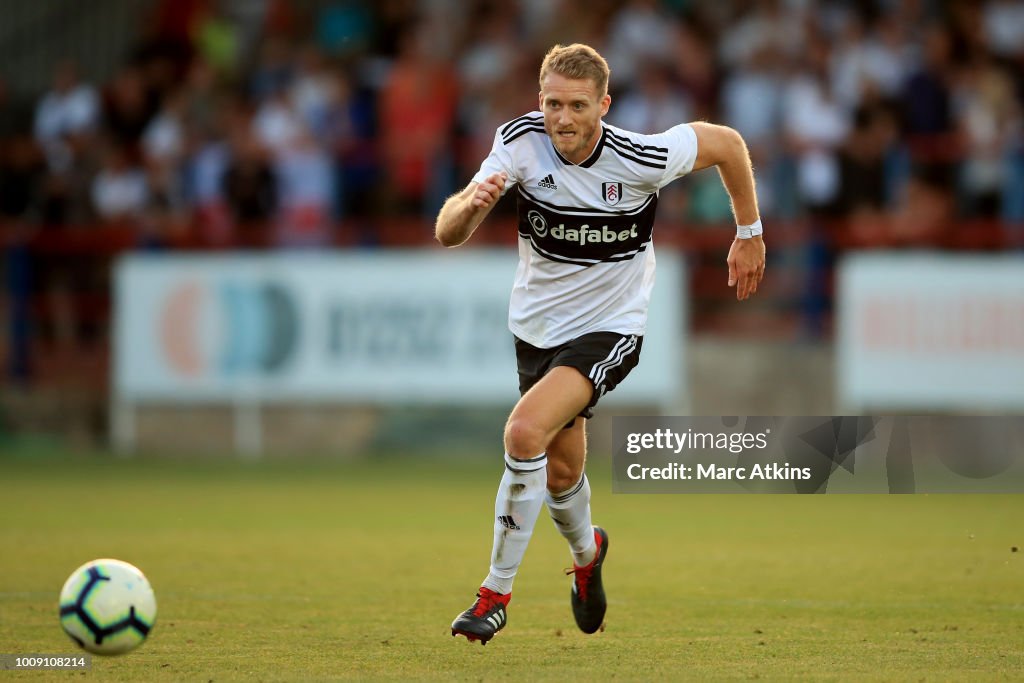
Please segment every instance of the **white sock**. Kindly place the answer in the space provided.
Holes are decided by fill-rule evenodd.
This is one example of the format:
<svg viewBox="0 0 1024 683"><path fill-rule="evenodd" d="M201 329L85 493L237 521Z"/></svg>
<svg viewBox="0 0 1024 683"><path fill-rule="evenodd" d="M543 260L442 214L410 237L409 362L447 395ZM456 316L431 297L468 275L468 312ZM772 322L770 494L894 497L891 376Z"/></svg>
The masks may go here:
<svg viewBox="0 0 1024 683"><path fill-rule="evenodd" d="M523 558L544 500L547 477L547 455L543 453L529 460L517 460L506 454L504 474L499 485L495 503L494 539L489 573L482 586L502 594L511 592L514 578Z"/></svg>
<svg viewBox="0 0 1024 683"><path fill-rule="evenodd" d="M596 554L596 547L591 519L590 503L591 489L585 473L576 484L563 492L556 494L547 493L546 501L550 515L560 533L568 540L573 556L574 563L578 566L584 566L592 562Z"/></svg>

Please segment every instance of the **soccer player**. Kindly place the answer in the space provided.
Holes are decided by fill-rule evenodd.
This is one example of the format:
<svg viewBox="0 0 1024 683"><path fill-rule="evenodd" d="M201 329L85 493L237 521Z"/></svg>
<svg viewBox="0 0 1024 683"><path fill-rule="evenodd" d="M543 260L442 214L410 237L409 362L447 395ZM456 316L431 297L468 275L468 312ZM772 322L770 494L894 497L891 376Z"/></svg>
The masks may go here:
<svg viewBox="0 0 1024 683"><path fill-rule="evenodd" d="M588 635L600 629L607 609L601 574L609 546L608 532L591 524L590 487L585 473L585 422L600 398L622 381L639 360L655 268L652 234L660 187L690 172L716 165L731 199L738 230L727 257L729 284L741 301L755 293L764 273L765 253L748 151L742 138L730 128L699 122L679 125L656 135L636 134L602 122L610 107L608 64L591 46L576 44L551 48L540 69L539 109L498 127L490 154L467 187L447 200L436 221L436 238L447 248L464 244L506 191L516 188L520 260L510 301L509 326L515 338L521 398L511 413L504 431L505 469L496 495L490 568L473 605L454 620L451 632L486 644L506 623L513 582L543 505L567 540L573 556L571 606L578 627Z"/></svg>

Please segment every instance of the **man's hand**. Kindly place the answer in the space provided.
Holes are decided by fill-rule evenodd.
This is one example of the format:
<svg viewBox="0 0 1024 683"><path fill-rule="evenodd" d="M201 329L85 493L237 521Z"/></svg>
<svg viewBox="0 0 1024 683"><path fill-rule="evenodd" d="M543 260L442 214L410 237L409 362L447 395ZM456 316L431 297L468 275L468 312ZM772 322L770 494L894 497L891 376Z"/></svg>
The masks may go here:
<svg viewBox="0 0 1024 683"><path fill-rule="evenodd" d="M471 201L472 206L476 208L490 208L500 198L505 186L507 176L506 172L494 173L482 182L478 184Z"/></svg>
<svg viewBox="0 0 1024 683"><path fill-rule="evenodd" d="M489 213L500 197L506 185L508 175L504 171L493 174L480 183L471 182L460 192L448 198L439 213L435 226L435 235L438 241L447 248L464 244Z"/></svg>
<svg viewBox="0 0 1024 683"><path fill-rule="evenodd" d="M763 278L765 269L765 246L761 236L755 236L748 239L734 239L728 255L727 260L729 274L727 283L731 287L736 286L736 295L738 300L744 300L756 292L758 285Z"/></svg>

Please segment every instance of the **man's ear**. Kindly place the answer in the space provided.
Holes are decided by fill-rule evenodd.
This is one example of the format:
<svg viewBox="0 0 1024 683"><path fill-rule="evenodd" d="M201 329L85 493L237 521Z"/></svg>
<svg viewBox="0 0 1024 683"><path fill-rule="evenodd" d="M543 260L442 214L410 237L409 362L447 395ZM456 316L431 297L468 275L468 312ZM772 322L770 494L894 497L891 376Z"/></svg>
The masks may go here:
<svg viewBox="0 0 1024 683"><path fill-rule="evenodd" d="M606 94L601 101L601 115L603 116L607 114L610 108L611 98L609 94Z"/></svg>
<svg viewBox="0 0 1024 683"><path fill-rule="evenodd" d="M543 107L544 95L542 91L538 93L538 110L543 111Z"/></svg>

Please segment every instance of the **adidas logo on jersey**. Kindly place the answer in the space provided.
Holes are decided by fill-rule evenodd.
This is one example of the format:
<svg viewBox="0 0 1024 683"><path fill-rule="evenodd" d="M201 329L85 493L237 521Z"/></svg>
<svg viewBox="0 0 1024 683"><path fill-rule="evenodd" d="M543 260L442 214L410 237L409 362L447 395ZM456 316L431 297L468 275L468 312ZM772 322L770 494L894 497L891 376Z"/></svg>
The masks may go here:
<svg viewBox="0 0 1024 683"><path fill-rule="evenodd" d="M547 174L543 179L538 182L539 187L547 189L555 190L559 189L553 178L553 174Z"/></svg>

